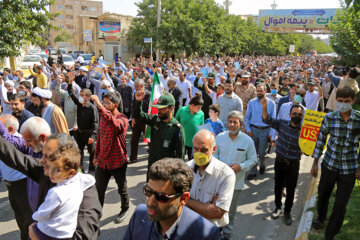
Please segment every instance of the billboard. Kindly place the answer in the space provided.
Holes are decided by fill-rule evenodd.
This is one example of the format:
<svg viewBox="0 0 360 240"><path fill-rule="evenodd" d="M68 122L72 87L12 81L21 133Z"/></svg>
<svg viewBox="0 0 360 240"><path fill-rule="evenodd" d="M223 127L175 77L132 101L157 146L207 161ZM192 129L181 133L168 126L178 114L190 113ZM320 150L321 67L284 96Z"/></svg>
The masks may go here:
<svg viewBox="0 0 360 240"><path fill-rule="evenodd" d="M259 10L259 26L266 32L299 32L303 31L306 32L311 31L323 33L327 33L329 32L328 28L330 23L337 24L335 14L338 9L280 9L278 10Z"/></svg>
<svg viewBox="0 0 360 240"><path fill-rule="evenodd" d="M84 30L84 33L83 38L84 42L91 42L92 40L92 30Z"/></svg>
<svg viewBox="0 0 360 240"><path fill-rule="evenodd" d="M120 35L121 29L121 23L119 22L110 22L100 21L99 24L99 38L106 39L118 39L122 36Z"/></svg>

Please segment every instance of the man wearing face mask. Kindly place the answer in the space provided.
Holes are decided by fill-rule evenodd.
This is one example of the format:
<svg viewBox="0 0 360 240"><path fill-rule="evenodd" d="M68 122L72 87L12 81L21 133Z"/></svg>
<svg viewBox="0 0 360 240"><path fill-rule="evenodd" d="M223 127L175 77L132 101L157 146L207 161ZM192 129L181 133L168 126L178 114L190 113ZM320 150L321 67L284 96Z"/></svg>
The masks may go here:
<svg viewBox="0 0 360 240"><path fill-rule="evenodd" d="M193 143L194 159L186 163L192 169L194 176L193 184L190 193L190 198L186 205L188 207L202 216L206 218L220 228L226 226L229 222L229 217L228 213L230 208L234 190L235 182L235 174L232 168L217 159L213 155L216 150L215 136L209 130L201 130L194 136Z"/></svg>
<svg viewBox="0 0 360 240"><path fill-rule="evenodd" d="M318 173L318 165L319 159L323 154L324 147L327 141L327 147L321 165L321 173L318 191L318 196L317 209L318 217L313 220L312 226L316 229L320 229L324 227L324 221L327 215L329 199L336 183L337 187L334 206L325 231L325 239L333 240L336 234L340 231L344 218L348 201L354 188L355 180L360 180L360 159L358 153L360 134L360 112L351 108L356 101L355 90L348 86L337 88L336 94L337 106L338 110L327 114L324 119L321 126L313 155L314 159L313 165L311 171L311 176L316 177ZM326 136L330 135L328 142Z"/></svg>
<svg viewBox="0 0 360 240"><path fill-rule="evenodd" d="M243 103L241 99L234 93L234 89L233 82L229 80L226 80L225 85L225 94L219 96L217 100L217 104L219 104L221 108L219 118L227 129L227 125L228 115L231 111L236 110L240 112L243 112Z"/></svg>
<svg viewBox="0 0 360 240"><path fill-rule="evenodd" d="M81 165L83 169L84 149L86 145L88 150L89 156L89 167L88 172L95 171L95 168L93 163L95 148L95 141L97 137L98 130L99 118L98 112L96 108L90 101L91 91L88 89L82 89L78 98L75 94L72 87L73 81L73 77L71 77L68 84L69 94L72 100L77 107L77 123L78 129L74 133L74 137L78 145L81 155Z"/></svg>
<svg viewBox="0 0 360 240"><path fill-rule="evenodd" d="M157 108L158 114L156 115L145 114L142 109L142 102L145 97L145 92L142 90L138 90L135 95L136 100L134 104L133 116L137 122L138 120L151 127L151 141L149 145L149 149L148 170L155 161L168 157L184 159L185 146L184 141L184 131L181 125L173 116L175 101L172 95L162 95L156 104L152 105L152 107Z"/></svg>
<svg viewBox="0 0 360 240"><path fill-rule="evenodd" d="M301 150L299 146L298 141L301 129L301 122L304 112L303 106L296 104L292 105L289 116L292 120L282 120L276 119L268 114L268 100L265 98L260 101L262 108L262 121L274 129L278 131L278 142L275 150L276 154L275 163L275 186L274 190L275 194L275 203L276 207L271 216L273 219L277 219L282 213L282 189L286 187L286 196L284 212L284 220L286 225L291 225L292 221L291 214L290 214L293 204L299 171L301 155Z"/></svg>
<svg viewBox="0 0 360 240"><path fill-rule="evenodd" d="M247 72L246 72L241 75L241 85L235 93L239 96L242 101L243 107L243 113L246 114L247 107L250 100L256 97L256 89L254 85L250 83L250 74Z"/></svg>
<svg viewBox="0 0 360 240"><path fill-rule="evenodd" d="M305 106L302 104L306 93L305 89L301 88L297 90L296 91L296 92L292 100L292 101L282 104L280 108L280 103L279 104L280 109L279 110L277 117L277 119L286 120L291 120L289 114L290 110L293 105L298 104L302 106L305 112L306 109ZM281 102L281 99L280 100Z"/></svg>

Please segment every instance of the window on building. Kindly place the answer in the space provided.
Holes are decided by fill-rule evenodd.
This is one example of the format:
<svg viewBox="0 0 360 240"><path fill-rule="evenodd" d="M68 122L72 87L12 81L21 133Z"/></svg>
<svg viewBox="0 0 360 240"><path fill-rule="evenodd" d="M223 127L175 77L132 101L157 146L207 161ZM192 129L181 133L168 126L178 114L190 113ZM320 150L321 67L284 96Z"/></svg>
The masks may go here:
<svg viewBox="0 0 360 240"><path fill-rule="evenodd" d="M60 5L59 4L58 9L63 9L63 7L64 6Z"/></svg>
<svg viewBox="0 0 360 240"><path fill-rule="evenodd" d="M60 19L64 19L64 16L63 15L59 15L58 18Z"/></svg>
<svg viewBox="0 0 360 240"><path fill-rule="evenodd" d="M63 25L58 26L62 29L66 28L63 26L65 25Z"/></svg>
<svg viewBox="0 0 360 240"><path fill-rule="evenodd" d="M71 5L67 5L66 4L65 9L70 10L74 9L73 8Z"/></svg>
<svg viewBox="0 0 360 240"><path fill-rule="evenodd" d="M82 6L82 11L87 11L87 7L86 6Z"/></svg>
<svg viewBox="0 0 360 240"><path fill-rule="evenodd" d="M94 11L95 13L96 9L95 7L91 7L90 9L93 13Z"/></svg>
<svg viewBox="0 0 360 240"><path fill-rule="evenodd" d="M73 19L73 16L72 15L68 15L67 14L66 19Z"/></svg>
<svg viewBox="0 0 360 240"><path fill-rule="evenodd" d="M67 29L69 30L73 30L73 26L71 25L67 25Z"/></svg>

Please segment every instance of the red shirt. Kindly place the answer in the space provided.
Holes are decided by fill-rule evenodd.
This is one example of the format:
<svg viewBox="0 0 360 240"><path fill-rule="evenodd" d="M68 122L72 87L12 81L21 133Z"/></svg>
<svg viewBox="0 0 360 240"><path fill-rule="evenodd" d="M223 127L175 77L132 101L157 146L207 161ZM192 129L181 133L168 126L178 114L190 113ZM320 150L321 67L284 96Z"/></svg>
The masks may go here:
<svg viewBox="0 0 360 240"><path fill-rule="evenodd" d="M98 109L100 117L99 131L95 152L95 157L98 161L98 167L109 170L119 168L128 162L127 158L126 141L126 136L128 125L128 120L126 116L118 112L116 115L112 115L112 113L104 108Z"/></svg>

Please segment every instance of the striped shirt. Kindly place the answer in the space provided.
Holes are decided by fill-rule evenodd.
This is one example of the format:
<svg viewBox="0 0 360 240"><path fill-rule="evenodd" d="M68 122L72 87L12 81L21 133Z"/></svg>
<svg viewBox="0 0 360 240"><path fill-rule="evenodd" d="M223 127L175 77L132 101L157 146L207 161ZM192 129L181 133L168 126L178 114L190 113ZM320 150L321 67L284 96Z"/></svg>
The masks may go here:
<svg viewBox="0 0 360 240"><path fill-rule="evenodd" d="M276 119L272 118L268 115L267 119L263 119L263 122L267 124L272 128L278 131L278 139L275 152L282 157L286 159L293 160L301 160L301 151L298 143L299 135L300 135L301 127L292 127L289 120L284 120Z"/></svg>
<svg viewBox="0 0 360 240"><path fill-rule="evenodd" d="M355 173L360 164L360 161L358 153L360 134L360 112L356 110L352 110L349 119L346 123L338 110L326 115L322 123L313 155L314 158L320 158L323 152L324 146L325 146L328 134L331 134L327 144L327 149L324 155L323 162L328 169L339 173L340 174L351 174Z"/></svg>

